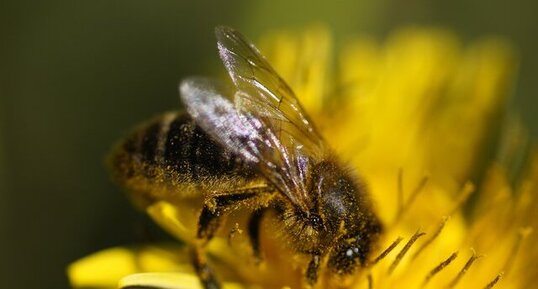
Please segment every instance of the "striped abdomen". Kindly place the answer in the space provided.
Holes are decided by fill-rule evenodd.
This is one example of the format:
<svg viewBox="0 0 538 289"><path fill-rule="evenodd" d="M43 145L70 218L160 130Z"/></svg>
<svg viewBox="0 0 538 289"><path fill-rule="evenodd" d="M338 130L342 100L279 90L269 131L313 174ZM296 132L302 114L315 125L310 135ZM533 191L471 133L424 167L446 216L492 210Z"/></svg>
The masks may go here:
<svg viewBox="0 0 538 289"><path fill-rule="evenodd" d="M241 186L259 177L253 167L247 164L240 158L214 141L198 126L194 122L189 115L180 113L168 113L157 118L138 128L119 145L112 155L111 162L114 178L128 189L142 194L146 197L161 199L171 193L180 195L182 191L189 191L193 188L205 187L216 190L222 190L233 189L231 183Z"/></svg>

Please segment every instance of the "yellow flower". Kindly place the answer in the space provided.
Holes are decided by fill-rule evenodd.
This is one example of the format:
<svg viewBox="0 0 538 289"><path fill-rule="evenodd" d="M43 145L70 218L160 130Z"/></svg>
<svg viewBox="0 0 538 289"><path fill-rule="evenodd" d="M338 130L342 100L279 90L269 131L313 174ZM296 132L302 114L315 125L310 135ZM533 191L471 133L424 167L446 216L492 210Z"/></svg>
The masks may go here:
<svg viewBox="0 0 538 289"><path fill-rule="evenodd" d="M522 127L508 121L505 113L506 101L510 94L518 63L511 45L499 39L486 39L465 47L451 32L435 29L411 28L396 32L382 44L368 38L358 39L344 46L337 55L337 68L332 68L333 52L331 36L323 27L316 27L301 35L278 33L262 39L261 49L280 74L288 81L331 145L366 181L378 214L387 227L368 266L358 273L350 288L528 288L538 280L538 250L532 248L537 239L530 233L538 220L538 203L533 199L538 193L538 153L525 153L526 135ZM150 244L127 248L112 248L79 260L69 266L68 273L73 287L111 288L135 285L162 288L201 288L193 272L185 247L177 244ZM208 249L216 270L224 281L224 288L297 288L301 282L302 269L290 264L296 264L270 236L263 236L268 259L260 266L254 266L245 237L239 227L229 239L217 238L211 242ZM186 211L161 201L146 210L160 226L179 239L189 244L195 220L179 216ZM501 123L507 124L501 137Z"/></svg>

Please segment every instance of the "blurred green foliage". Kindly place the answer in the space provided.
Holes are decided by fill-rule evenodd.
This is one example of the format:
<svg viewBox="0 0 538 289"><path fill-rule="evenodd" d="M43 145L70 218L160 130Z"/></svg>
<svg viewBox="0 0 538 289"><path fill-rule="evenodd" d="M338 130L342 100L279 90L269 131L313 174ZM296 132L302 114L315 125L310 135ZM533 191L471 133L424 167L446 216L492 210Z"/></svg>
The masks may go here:
<svg viewBox="0 0 538 289"><path fill-rule="evenodd" d="M536 113L538 84L535 80L538 75L537 5L535 1L470 0L444 1L351 0L326 2L269 0L258 1L98 0L89 1L55 0L51 1L3 1L0 5L0 240L2 263L0 279L4 288L68 288L64 270L69 262L103 248L161 237L143 215L134 211L120 192L108 179L103 160L109 147L131 126L157 113L178 108L177 87L179 79L187 75L216 73L218 66L212 30L216 24L229 24L254 39L265 31L288 27L297 28L313 23L326 23L339 41L354 34L365 33L381 38L395 28L408 24L442 26L452 29L466 40L493 34L503 36L516 43L520 51L521 63L519 82L515 94L515 103L536 136L538 129Z"/></svg>

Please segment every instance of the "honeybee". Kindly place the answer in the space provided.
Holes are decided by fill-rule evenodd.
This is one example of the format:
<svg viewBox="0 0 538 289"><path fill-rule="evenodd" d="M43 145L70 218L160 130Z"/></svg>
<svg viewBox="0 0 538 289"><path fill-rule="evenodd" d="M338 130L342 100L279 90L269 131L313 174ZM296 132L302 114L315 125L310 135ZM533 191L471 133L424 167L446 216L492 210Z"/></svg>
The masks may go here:
<svg viewBox="0 0 538 289"><path fill-rule="evenodd" d="M256 47L238 32L228 27L216 27L216 35L219 54L233 83L233 90L231 94L218 83L210 79L195 77L184 79L179 86L180 97L187 113L169 113L141 127L125 140L112 154L113 177L146 206L160 200L172 200L177 203L195 194L203 198L199 211L193 260L194 267L205 289L221 287L205 258L205 247L220 226L225 215L239 208L247 208L252 212L246 229L255 255L260 258L260 222L268 211L272 211L280 225L285 243L295 252L309 257L308 265L303 269L306 287L313 287L317 282L320 269L325 269L339 276L349 276L366 264L374 243L382 231L381 223L373 211L363 182L340 162L319 133L290 88L260 53Z"/></svg>

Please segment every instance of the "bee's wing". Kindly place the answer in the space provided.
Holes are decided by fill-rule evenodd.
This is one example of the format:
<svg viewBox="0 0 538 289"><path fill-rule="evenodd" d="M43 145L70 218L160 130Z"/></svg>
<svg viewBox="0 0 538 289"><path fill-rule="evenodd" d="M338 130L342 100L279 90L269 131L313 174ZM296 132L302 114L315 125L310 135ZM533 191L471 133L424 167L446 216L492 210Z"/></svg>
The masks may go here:
<svg viewBox="0 0 538 289"><path fill-rule="evenodd" d="M313 159L320 159L325 151L325 143L302 108L298 100L291 89L275 71L260 53L254 45L247 40L239 32L227 27L217 27L216 31L217 43L220 56L237 89L234 99L236 109L244 116L258 122L261 127L254 127L260 139L257 145L260 150L258 165L262 173L296 204L305 210L310 204L309 195L306 188L306 184Z"/></svg>
<svg viewBox="0 0 538 289"><path fill-rule="evenodd" d="M272 132L270 131L265 132L262 128L263 124L252 115L240 113L226 96L219 84L210 79L194 77L183 80L180 86L180 96L188 111L198 125L199 125L212 137L227 148L238 154L248 162L257 163L261 161L262 151L267 149L267 145L264 141L265 134Z"/></svg>
<svg viewBox="0 0 538 289"><path fill-rule="evenodd" d="M310 150L322 150L324 145L322 138L301 106L293 91L271 66L257 48L238 32L228 27L220 26L215 29L220 57L237 89L243 93L236 94L235 103L239 110L269 117L274 124L288 126L282 134L287 133L295 141L306 146Z"/></svg>
<svg viewBox="0 0 538 289"><path fill-rule="evenodd" d="M261 173L295 204L306 211L310 203L306 187L306 179L311 169L311 156L301 139L297 139L287 131L286 125L282 124L266 112L261 113L257 111L239 111L212 80L200 78L189 78L182 82L180 88L181 97L189 113L202 128L217 141L227 148L258 167Z"/></svg>

